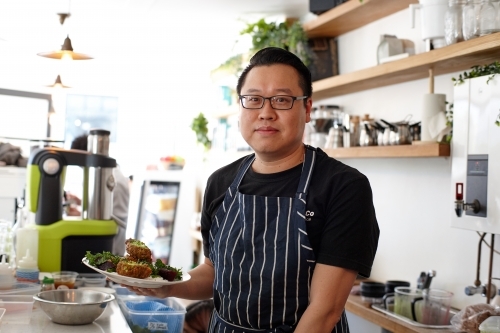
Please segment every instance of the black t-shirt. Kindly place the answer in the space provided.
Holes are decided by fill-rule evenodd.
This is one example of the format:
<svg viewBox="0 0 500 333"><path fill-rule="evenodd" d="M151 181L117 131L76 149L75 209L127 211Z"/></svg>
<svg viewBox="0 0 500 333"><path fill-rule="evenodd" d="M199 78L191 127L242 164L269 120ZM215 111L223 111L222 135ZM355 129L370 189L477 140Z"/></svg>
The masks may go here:
<svg viewBox="0 0 500 333"><path fill-rule="evenodd" d="M306 212L306 221L308 237L315 254L317 263L335 266L353 270L365 277L369 277L378 243L379 231L373 204L371 187L367 178L357 170L342 163L328 156L321 150L317 148L317 157L307 197ZM241 193L261 196L286 197L295 197L302 169L302 164L282 172L270 174L256 174L250 167L238 188ZM226 191L236 176L246 156L232 163L215 171L208 179L204 197L201 221L201 227L205 257L209 255L209 233L212 220L223 201Z"/></svg>

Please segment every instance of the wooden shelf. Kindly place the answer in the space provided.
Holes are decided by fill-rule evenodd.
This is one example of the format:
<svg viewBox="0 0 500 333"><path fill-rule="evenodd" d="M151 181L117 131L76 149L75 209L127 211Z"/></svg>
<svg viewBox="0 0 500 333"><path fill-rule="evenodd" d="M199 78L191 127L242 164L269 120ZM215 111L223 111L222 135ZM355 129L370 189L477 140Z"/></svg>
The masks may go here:
<svg viewBox="0 0 500 333"><path fill-rule="evenodd" d="M336 76L313 82L313 99L320 99L352 93L374 88L425 78L429 76L429 69L433 69L435 75L451 73L468 69L475 65L484 65L497 61L500 50L500 32L462 42L388 63L346 74Z"/></svg>
<svg viewBox="0 0 500 333"><path fill-rule="evenodd" d="M409 5L418 3L418 0L364 0L361 2L358 0L350 0L318 16L315 20L303 24L303 26L309 38L320 37L335 37L363 26L367 24L389 15L409 7Z"/></svg>
<svg viewBox="0 0 500 333"><path fill-rule="evenodd" d="M368 304L363 302L360 296L350 295L346 304L345 309L350 312L373 323L378 326L382 327L394 333L442 333L453 332L449 329L433 329L423 328L411 325L401 320L392 317L371 308Z"/></svg>
<svg viewBox="0 0 500 333"><path fill-rule="evenodd" d="M389 146L352 147L350 148L326 149L324 150L329 156L340 159L351 158L393 158L416 157L450 157L450 144L430 143L428 144L407 145Z"/></svg>

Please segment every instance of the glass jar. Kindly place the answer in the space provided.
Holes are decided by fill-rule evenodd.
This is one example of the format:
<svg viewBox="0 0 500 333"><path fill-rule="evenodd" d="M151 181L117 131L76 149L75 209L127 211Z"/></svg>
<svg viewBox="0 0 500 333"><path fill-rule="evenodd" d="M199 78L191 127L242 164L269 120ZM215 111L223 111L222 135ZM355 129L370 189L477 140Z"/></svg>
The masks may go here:
<svg viewBox="0 0 500 333"><path fill-rule="evenodd" d="M497 7L492 4L494 3L490 0L483 0L481 4L480 12L479 27L479 35L482 36L497 32L499 31L497 23Z"/></svg>
<svg viewBox="0 0 500 333"><path fill-rule="evenodd" d="M462 31L463 23L462 25L463 15L463 9L465 5L465 0L449 0L447 12L446 10L445 15L445 36L446 44L450 45L464 40Z"/></svg>
<svg viewBox="0 0 500 333"><path fill-rule="evenodd" d="M50 277L45 276L42 281L41 291L55 290L54 278L48 278Z"/></svg>
<svg viewBox="0 0 500 333"><path fill-rule="evenodd" d="M463 34L464 40L469 40L480 36L479 31L480 14L481 4L483 0L468 0L466 4L463 9Z"/></svg>

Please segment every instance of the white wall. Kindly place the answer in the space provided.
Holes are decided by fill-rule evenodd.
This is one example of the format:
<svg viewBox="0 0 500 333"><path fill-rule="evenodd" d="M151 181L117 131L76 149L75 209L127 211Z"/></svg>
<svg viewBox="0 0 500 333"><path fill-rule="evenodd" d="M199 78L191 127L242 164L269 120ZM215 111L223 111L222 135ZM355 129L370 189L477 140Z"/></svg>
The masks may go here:
<svg viewBox="0 0 500 333"><path fill-rule="evenodd" d="M381 232L379 244L371 278L381 282L389 280L408 280L414 287L421 271L436 270L437 274L432 283L432 287L449 290L455 294L452 306L460 308L470 304L485 302L486 298L476 295L471 297L464 295L464 287L473 284L476 274L476 260L479 236L474 232L450 227L450 217L453 212L453 197L451 192L451 158L391 158L385 159L348 159L343 162L358 169L368 177L372 186L376 212ZM359 115L367 113L374 117L394 121L402 120L407 114L412 114L412 122L421 120L422 95L428 92L428 80L424 79L323 100L314 103L337 104L344 106L346 112ZM425 52L424 42L420 40L419 21L415 29L410 28L409 10L404 10L339 37L338 41L340 72L346 73L376 65L376 51L380 35L392 34L415 42L417 53ZM449 102L453 101L453 86L451 78L459 73L435 77L435 93L445 93ZM487 282L487 273L489 249L484 245L480 279L483 283ZM500 264L494 262L493 277L499 277Z"/></svg>

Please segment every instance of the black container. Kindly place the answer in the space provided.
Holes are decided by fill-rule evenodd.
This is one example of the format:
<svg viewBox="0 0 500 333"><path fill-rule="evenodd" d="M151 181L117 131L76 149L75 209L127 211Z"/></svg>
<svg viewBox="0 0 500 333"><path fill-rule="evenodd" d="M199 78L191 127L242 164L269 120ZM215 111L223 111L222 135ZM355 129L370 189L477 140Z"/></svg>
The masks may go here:
<svg viewBox="0 0 500 333"><path fill-rule="evenodd" d="M404 287L410 287L410 282L406 281L392 280L388 280L390 281L386 281L385 288L385 293L387 294L394 293L394 289L401 286Z"/></svg>
<svg viewBox="0 0 500 333"><path fill-rule="evenodd" d="M318 15L330 9L347 1L348 0L310 0L309 3L309 8L310 12L311 12Z"/></svg>
<svg viewBox="0 0 500 333"><path fill-rule="evenodd" d="M364 281L360 283L360 292L361 296L367 297L370 298L379 298L381 299L385 294L385 284L377 282L365 281Z"/></svg>

